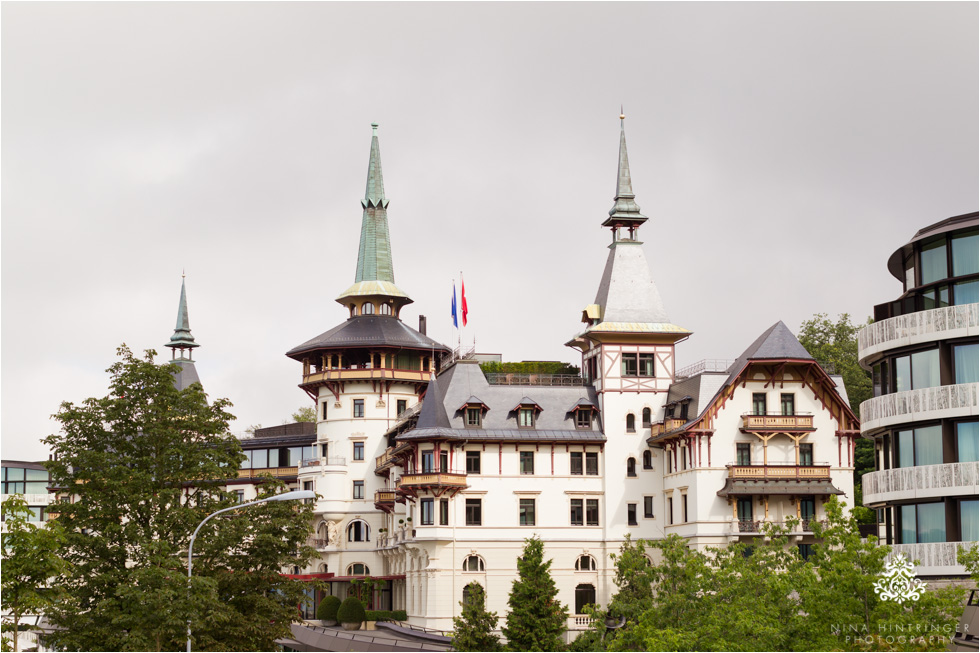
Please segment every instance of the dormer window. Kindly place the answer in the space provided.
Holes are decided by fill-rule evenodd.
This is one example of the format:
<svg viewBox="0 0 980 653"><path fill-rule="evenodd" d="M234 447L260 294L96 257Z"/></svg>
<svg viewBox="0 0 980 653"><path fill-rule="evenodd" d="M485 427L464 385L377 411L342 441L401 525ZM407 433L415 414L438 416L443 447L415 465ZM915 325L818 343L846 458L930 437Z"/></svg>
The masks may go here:
<svg viewBox="0 0 980 653"><path fill-rule="evenodd" d="M535 428L536 417L537 413L541 411L541 407L534 401L528 397L524 397L517 406L515 406L512 412L516 412L518 424L519 428L526 429L531 429Z"/></svg>
<svg viewBox="0 0 980 653"><path fill-rule="evenodd" d="M591 428L592 418L592 411L588 408L581 408L576 411L576 428L581 429L587 429Z"/></svg>
<svg viewBox="0 0 980 653"><path fill-rule="evenodd" d="M466 426L478 428L482 425L482 410L477 407L467 407L465 412L466 416Z"/></svg>
<svg viewBox="0 0 980 653"><path fill-rule="evenodd" d="M490 409L477 397L471 396L459 409L463 416L465 428L482 428L482 420L483 414Z"/></svg>

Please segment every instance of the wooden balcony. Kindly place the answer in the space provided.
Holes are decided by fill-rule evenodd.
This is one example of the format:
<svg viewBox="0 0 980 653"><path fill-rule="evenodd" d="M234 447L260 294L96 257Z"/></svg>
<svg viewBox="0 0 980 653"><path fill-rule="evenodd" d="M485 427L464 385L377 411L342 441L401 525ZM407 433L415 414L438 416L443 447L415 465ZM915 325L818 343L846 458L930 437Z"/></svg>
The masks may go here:
<svg viewBox="0 0 980 653"><path fill-rule="evenodd" d="M375 495L375 507L380 510L390 513L394 512L395 503L400 500L405 501L398 493L397 489L391 488L376 490Z"/></svg>
<svg viewBox="0 0 980 653"><path fill-rule="evenodd" d="M417 497L419 492L430 492L437 497L447 493L451 496L468 487L465 474L457 473L436 473L404 474L400 479L398 490L404 496Z"/></svg>
<svg viewBox="0 0 980 653"><path fill-rule="evenodd" d="M729 478L744 480L778 481L791 480L811 480L830 479L830 464L806 466L792 465L728 465Z"/></svg>
<svg viewBox="0 0 980 653"><path fill-rule="evenodd" d="M303 385L321 383L342 381L389 380L416 382L428 382L430 374L429 370L410 370L383 368L338 368L321 371L313 371L303 376Z"/></svg>
<svg viewBox="0 0 980 653"><path fill-rule="evenodd" d="M651 436L657 436L680 428L688 421L678 418L670 418L662 422L654 423L651 427Z"/></svg>
<svg viewBox="0 0 980 653"><path fill-rule="evenodd" d="M276 467L274 468L242 469L238 470L238 478L251 479L259 478L264 475L270 475L276 478L297 478L298 467Z"/></svg>
<svg viewBox="0 0 980 653"><path fill-rule="evenodd" d="M375 473L378 475L386 475L387 471L397 463L394 453L393 448L389 447L382 455L376 457L376 466Z"/></svg>
<svg viewBox="0 0 980 653"><path fill-rule="evenodd" d="M751 432L805 432L814 431L813 422L813 415L799 414L790 415L774 414L759 415L755 414L746 414L742 416L743 424L740 430Z"/></svg>

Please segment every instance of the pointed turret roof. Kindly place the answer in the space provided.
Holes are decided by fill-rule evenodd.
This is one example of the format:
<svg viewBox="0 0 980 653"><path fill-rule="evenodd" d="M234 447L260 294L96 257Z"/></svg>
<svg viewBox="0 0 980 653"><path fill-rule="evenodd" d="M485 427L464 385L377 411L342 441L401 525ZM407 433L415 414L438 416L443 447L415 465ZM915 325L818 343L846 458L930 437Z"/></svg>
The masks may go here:
<svg viewBox="0 0 980 653"><path fill-rule="evenodd" d="M644 223L648 218L640 213L640 207L636 202L632 187L625 133L625 115L620 113L621 127L619 157L615 202L609 213L609 217L602 226L629 225L638 225Z"/></svg>
<svg viewBox="0 0 980 653"><path fill-rule="evenodd" d="M344 304L349 297L377 296L395 298L401 306L412 302L408 295L395 285L387 216L389 200L385 197L379 143L377 132L378 124L372 123L372 137L365 194L361 202L363 210L361 231L355 277L355 283L341 294L337 301Z"/></svg>
<svg viewBox="0 0 980 653"><path fill-rule="evenodd" d="M175 349L188 349L200 346L195 340L190 330L187 306L185 281L182 276L181 291L176 324L174 333L171 337L169 342L165 346Z"/></svg>

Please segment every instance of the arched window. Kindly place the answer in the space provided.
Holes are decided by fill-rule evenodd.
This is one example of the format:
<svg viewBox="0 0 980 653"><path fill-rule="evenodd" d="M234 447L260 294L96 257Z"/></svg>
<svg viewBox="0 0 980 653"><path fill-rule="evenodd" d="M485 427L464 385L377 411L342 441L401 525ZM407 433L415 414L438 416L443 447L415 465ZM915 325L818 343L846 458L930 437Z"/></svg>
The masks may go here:
<svg viewBox="0 0 980 653"><path fill-rule="evenodd" d="M347 575L352 576L366 576L370 574L368 566L362 563L353 563L348 566L347 571Z"/></svg>
<svg viewBox="0 0 980 653"><path fill-rule="evenodd" d="M626 417L626 431L629 433L635 433L635 414L629 413Z"/></svg>
<svg viewBox="0 0 980 653"><path fill-rule="evenodd" d="M652 454L650 450L645 450L643 453L643 467L645 470L649 470L653 468L652 459Z"/></svg>
<svg viewBox="0 0 980 653"><path fill-rule="evenodd" d="M352 317L357 315L357 309L355 305L354 304L350 304L349 306L351 318Z"/></svg>
<svg viewBox="0 0 980 653"><path fill-rule="evenodd" d="M347 530L348 542L365 542L369 541L369 527L367 523L362 520L354 520L349 523Z"/></svg>
<svg viewBox="0 0 980 653"><path fill-rule="evenodd" d="M326 563L321 563L319 566L319 573L327 573L328 571L328 564Z"/></svg>
<svg viewBox="0 0 980 653"><path fill-rule="evenodd" d="M591 555L583 554L576 559L575 566L575 571L595 571L597 567L595 559Z"/></svg>
<svg viewBox="0 0 980 653"><path fill-rule="evenodd" d="M362 304L361 311L363 315L373 315L375 312L375 308L373 304L367 302Z"/></svg>
<svg viewBox="0 0 980 653"><path fill-rule="evenodd" d="M635 458L631 457L627 459L627 477L636 477L636 463Z"/></svg>
<svg viewBox="0 0 980 653"><path fill-rule="evenodd" d="M391 307L388 303L384 303L380 305L379 313L382 315L391 315Z"/></svg>
<svg viewBox="0 0 980 653"><path fill-rule="evenodd" d="M645 407L642 412L642 426L646 428L650 427L652 423L651 420L651 410L649 407Z"/></svg>
<svg viewBox="0 0 980 653"><path fill-rule="evenodd" d="M470 572L485 572L485 564L483 559L477 555L469 555L464 560L462 570Z"/></svg>
<svg viewBox="0 0 980 653"><path fill-rule="evenodd" d="M469 603L470 598L475 591L479 589L482 590L482 586L475 582L471 582L464 587L462 593L462 602L465 604ZM485 594L484 596L484 606L485 604Z"/></svg>
<svg viewBox="0 0 980 653"><path fill-rule="evenodd" d="M591 584L579 584L575 590L575 614L584 614L585 606L596 604L596 594L595 587Z"/></svg>

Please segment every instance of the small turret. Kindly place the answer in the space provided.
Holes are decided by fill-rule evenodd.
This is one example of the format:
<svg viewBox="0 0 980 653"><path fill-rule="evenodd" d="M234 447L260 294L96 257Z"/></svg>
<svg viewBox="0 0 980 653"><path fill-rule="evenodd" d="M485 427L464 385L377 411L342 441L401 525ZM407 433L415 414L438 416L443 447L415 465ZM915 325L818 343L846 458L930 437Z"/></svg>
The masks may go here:
<svg viewBox="0 0 980 653"><path fill-rule="evenodd" d="M192 350L200 345L195 340L190 330L186 296L186 288L183 274L176 326L174 332L166 346L172 349L172 361L180 365L181 371L175 378L175 385L180 390L187 388L193 383L200 383L192 355Z"/></svg>

